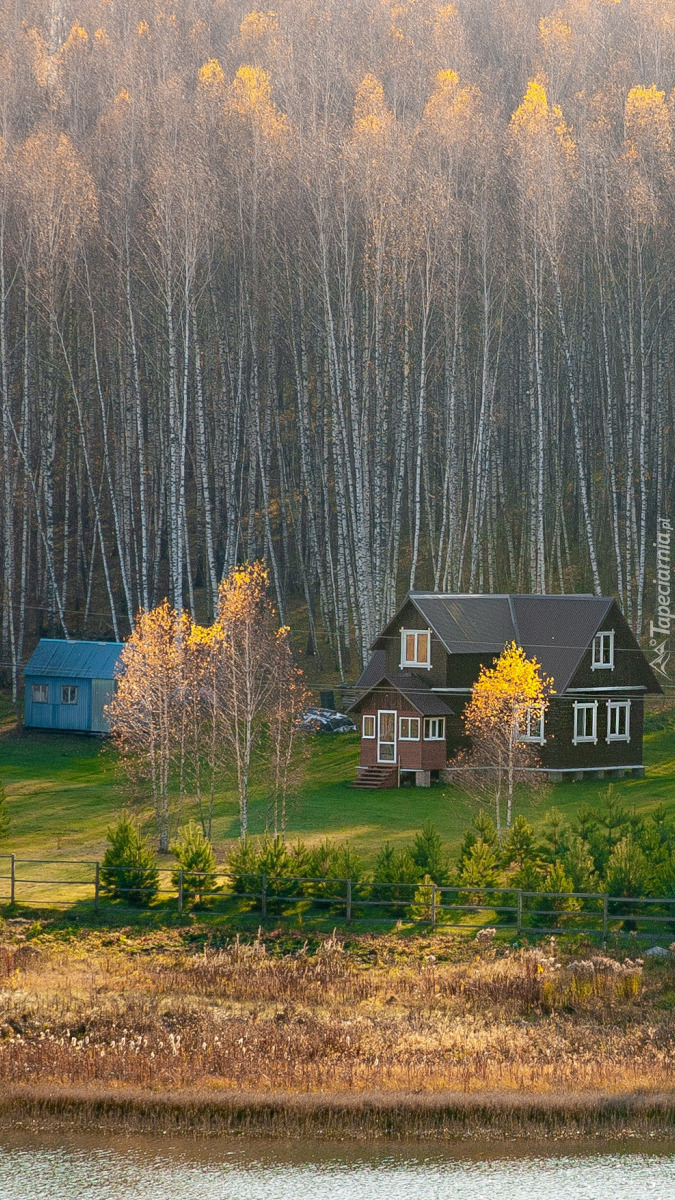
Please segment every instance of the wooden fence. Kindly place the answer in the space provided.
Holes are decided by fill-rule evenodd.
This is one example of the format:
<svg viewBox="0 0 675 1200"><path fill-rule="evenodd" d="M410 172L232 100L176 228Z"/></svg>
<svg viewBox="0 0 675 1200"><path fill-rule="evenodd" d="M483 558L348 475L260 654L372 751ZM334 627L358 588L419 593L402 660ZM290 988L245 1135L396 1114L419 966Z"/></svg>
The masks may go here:
<svg viewBox="0 0 675 1200"><path fill-rule="evenodd" d="M597 938L605 944L615 934L650 940L675 939L675 898L617 897L602 893L536 892L507 887L455 886L402 882L385 883L325 877L274 877L252 873L234 878L220 869L216 874L215 885L204 891L200 900L224 917L258 913L261 919L290 920L326 913L334 923L394 924L397 920L472 933L486 927L519 936L568 933ZM102 915L105 908L119 905L103 886L99 860L25 859L13 855L0 855L0 903L33 908L82 904ZM159 886L152 904L161 903L180 914L195 905L192 888L199 873L159 867ZM139 892L137 880L125 885L135 868L119 868L118 893Z"/></svg>

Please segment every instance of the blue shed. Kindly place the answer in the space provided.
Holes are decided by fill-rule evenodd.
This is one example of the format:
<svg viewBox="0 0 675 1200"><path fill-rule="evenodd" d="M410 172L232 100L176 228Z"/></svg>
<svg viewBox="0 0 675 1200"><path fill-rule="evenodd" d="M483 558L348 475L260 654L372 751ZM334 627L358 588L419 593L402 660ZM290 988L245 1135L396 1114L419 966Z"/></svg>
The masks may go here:
<svg viewBox="0 0 675 1200"><path fill-rule="evenodd" d="M121 642L68 641L56 639L41 639L25 668L25 708L24 723L26 727L104 734L108 732L108 726L103 710L114 690L115 669L123 647Z"/></svg>

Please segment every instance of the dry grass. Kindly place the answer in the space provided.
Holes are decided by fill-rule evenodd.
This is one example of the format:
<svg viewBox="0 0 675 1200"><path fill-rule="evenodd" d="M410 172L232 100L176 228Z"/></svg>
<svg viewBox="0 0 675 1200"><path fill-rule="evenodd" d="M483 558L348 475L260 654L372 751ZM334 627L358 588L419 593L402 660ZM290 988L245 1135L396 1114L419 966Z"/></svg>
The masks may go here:
<svg viewBox="0 0 675 1200"><path fill-rule="evenodd" d="M281 935L193 948L186 933L170 931L144 936L94 933L64 942L45 934L28 942L6 937L0 952L0 1094L19 1097L71 1096L77 1091L103 1104L102 1097L171 1096L187 1112L207 1103L230 1107L235 1093L240 1111L243 1093L285 1101L330 1095L333 1106L385 1104L397 1111L424 1104L447 1114L448 1093L480 1105L495 1095L526 1099L550 1106L584 1095L584 1111L636 1095L657 1097L668 1112L675 1064L675 1022L668 1007L675 992L675 968L669 963L645 969L640 960L618 960L598 954L581 959L559 954L555 945L525 950L496 950L484 939L470 945L448 938L400 940L371 936L289 949ZM196 1088L202 1099L193 1107Z"/></svg>

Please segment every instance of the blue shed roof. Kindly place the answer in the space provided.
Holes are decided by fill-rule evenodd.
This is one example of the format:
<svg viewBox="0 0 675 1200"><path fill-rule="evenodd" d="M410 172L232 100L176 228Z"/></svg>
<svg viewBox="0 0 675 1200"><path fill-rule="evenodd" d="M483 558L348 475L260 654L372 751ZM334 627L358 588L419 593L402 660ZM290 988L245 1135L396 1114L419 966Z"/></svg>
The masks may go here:
<svg viewBox="0 0 675 1200"><path fill-rule="evenodd" d="M115 668L123 648L123 643L115 642L69 641L57 639L41 639L25 668L25 675L102 679L114 679Z"/></svg>

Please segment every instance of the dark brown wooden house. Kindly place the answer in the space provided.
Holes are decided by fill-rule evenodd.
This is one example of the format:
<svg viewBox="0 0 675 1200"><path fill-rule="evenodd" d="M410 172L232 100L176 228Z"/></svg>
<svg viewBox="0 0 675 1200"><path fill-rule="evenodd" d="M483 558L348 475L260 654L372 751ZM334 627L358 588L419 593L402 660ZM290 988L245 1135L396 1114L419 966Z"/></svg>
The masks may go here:
<svg viewBox="0 0 675 1200"><path fill-rule="evenodd" d="M448 765L459 748L467 744L461 717L482 664L490 666L512 640L540 662L544 673L553 678L555 692L547 712L528 712L523 719L522 740L536 745L542 767L554 780L589 772L598 775L643 774L642 749L644 697L662 690L615 600L589 595L464 595L410 591L396 615L373 644L371 658L357 683L358 697L350 709L361 721L361 762L356 786L371 787L394 786L407 776L424 787Z"/></svg>

